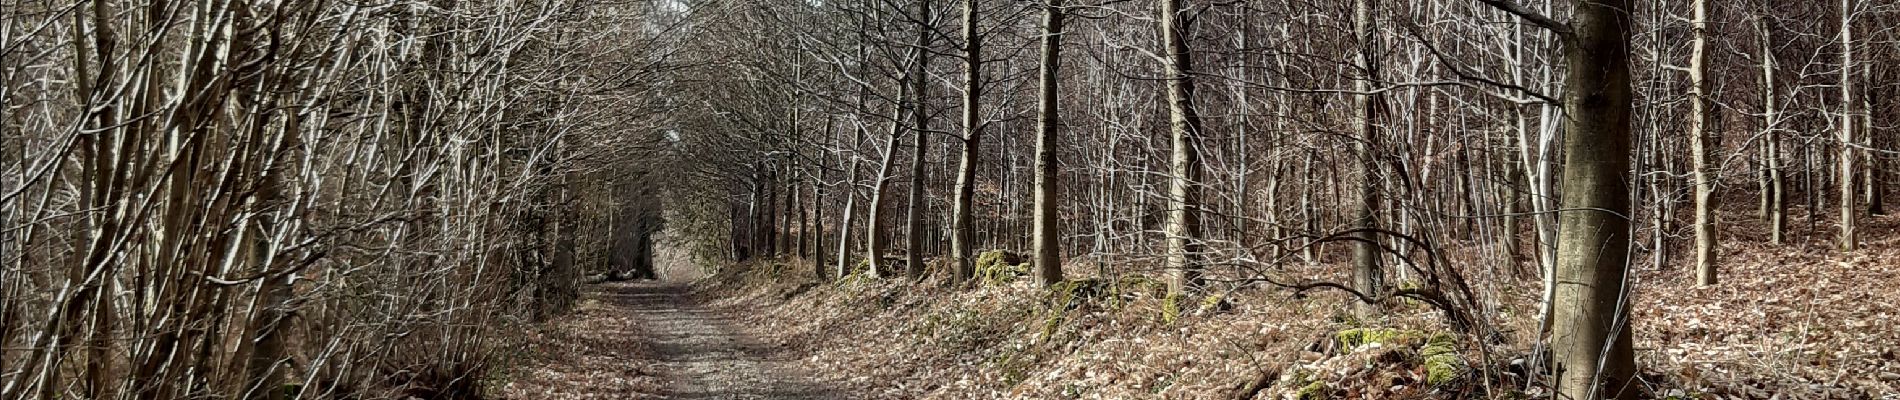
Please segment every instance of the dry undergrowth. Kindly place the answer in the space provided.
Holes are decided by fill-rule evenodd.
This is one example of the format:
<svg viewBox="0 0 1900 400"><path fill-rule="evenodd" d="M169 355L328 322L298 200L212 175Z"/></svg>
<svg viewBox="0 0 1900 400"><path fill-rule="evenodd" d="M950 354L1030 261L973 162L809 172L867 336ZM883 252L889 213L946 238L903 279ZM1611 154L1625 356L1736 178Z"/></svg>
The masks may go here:
<svg viewBox="0 0 1900 400"><path fill-rule="evenodd" d="M1288 365L1363 352L1328 347L1336 330L1353 326L1341 298L1329 295L1294 301L1267 291L1240 292L1231 297L1233 309L1221 311L1189 309L1173 323L1157 292L1136 279L1123 277L1124 289L1105 296L1098 290L1071 297L1024 283L959 290L946 289L935 282L917 283L853 279L838 285L797 284L807 278L753 279L726 279L707 288L719 306L748 310L750 332L806 356L801 365L820 379L868 397L898 399L923 398L1203 398L1236 396L1242 393L1276 394L1272 383ZM1390 384L1395 376L1403 387L1379 386L1381 395L1428 396L1462 390L1459 383L1436 388L1424 384L1425 369L1409 367L1383 369L1377 377ZM1435 328L1432 309L1403 306L1383 325L1422 331ZM1360 392L1351 387L1337 387L1337 395ZM1356 374L1362 379L1376 379L1372 374Z"/></svg>
<svg viewBox="0 0 1900 400"><path fill-rule="evenodd" d="M664 398L665 381L656 367L658 358L650 342L649 333L642 330L636 316L608 303L601 291L587 291L572 313L546 325L523 333L525 344L515 349L505 349L508 375L491 380L501 385L492 392L501 399L623 399Z"/></svg>
<svg viewBox="0 0 1900 400"><path fill-rule="evenodd" d="M1504 340L1480 348L1466 338L1448 338L1437 312L1420 304L1399 303L1380 321L1359 321L1349 314L1345 295L1325 292L1297 299L1278 289L1249 288L1226 297L1235 306L1228 311L1187 310L1177 320L1136 277L1099 277L1097 282L1127 282L1107 295L1089 291L1077 302L1025 282L951 290L934 281L848 279L838 283L812 284L805 267L756 266L710 278L702 288L717 306L740 312L752 336L790 348L813 377L870 398L909 399L1030 398L1064 399L1345 398L1540 398L1550 390L1523 380L1538 284L1532 277L1472 273L1474 288L1514 288L1494 299ZM1637 266L1634 314L1635 343L1649 393L1660 398L1890 398L1900 391L1900 250L1893 219L1882 217L1867 228L1867 250L1843 258L1823 243L1770 246L1761 243L1744 221L1726 232L1724 283L1712 288L1695 288L1684 270ZM1341 331L1367 327L1384 335L1409 337L1371 345L1341 346ZM1342 267L1323 265L1292 272L1309 276L1341 276ZM1449 364L1426 361L1446 359L1446 347L1457 349Z"/></svg>

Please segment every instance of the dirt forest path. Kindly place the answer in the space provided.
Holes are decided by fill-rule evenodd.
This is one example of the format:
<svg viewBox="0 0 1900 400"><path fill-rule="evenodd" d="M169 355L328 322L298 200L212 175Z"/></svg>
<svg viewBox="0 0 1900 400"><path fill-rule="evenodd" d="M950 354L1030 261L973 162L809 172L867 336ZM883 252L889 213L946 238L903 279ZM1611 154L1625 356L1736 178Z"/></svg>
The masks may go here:
<svg viewBox="0 0 1900 400"><path fill-rule="evenodd" d="M749 340L732 329L732 316L700 306L690 294L686 285L677 283L652 282L608 286L603 300L618 303L637 316L649 335L660 358L662 371L673 380L667 391L678 399L836 399L841 397L806 379L789 366L789 360L775 359L773 349Z"/></svg>
<svg viewBox="0 0 1900 400"><path fill-rule="evenodd" d="M590 285L588 297L596 300L574 315L577 320L561 324L549 335L571 354L546 360L523 375L525 379L540 381L569 380L572 386L551 391L534 390L541 382L524 382L511 397L582 398L730 399L838 399L851 398L812 381L790 365L789 355L746 337L733 328L735 318L726 312L701 306L684 283L659 281L655 282L627 282ZM650 381L643 385L587 384L570 380L622 382L638 379ZM578 365L605 357L618 371L602 371L604 366Z"/></svg>

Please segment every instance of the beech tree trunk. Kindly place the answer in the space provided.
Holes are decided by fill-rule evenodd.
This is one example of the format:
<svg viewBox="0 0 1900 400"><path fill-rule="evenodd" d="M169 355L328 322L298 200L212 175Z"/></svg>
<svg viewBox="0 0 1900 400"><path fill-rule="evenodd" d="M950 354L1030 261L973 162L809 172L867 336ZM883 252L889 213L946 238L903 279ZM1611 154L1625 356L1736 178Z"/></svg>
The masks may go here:
<svg viewBox="0 0 1900 400"><path fill-rule="evenodd" d="M1838 172L1840 232L1838 237L1840 249L1845 252L1857 251L1858 237L1856 230L1855 169L1855 155L1860 151L1854 147L1857 142L1855 127L1857 123L1854 117L1855 109L1854 62L1855 46L1853 38L1853 16L1856 0L1841 0L1840 33L1842 46L1840 83L1841 117L1838 134L1840 145Z"/></svg>
<svg viewBox="0 0 1900 400"><path fill-rule="evenodd" d="M885 222L882 216L884 209L889 201L888 195L895 152L901 143L904 129L904 116L909 107L911 80L920 78L907 71L901 75L897 83L899 88L898 95L892 105L891 126L888 137L889 141L882 154L875 180L868 212L866 233L867 237L866 255L872 276L879 277L889 277L894 271L884 262L883 257L888 249L888 237L884 233ZM921 59L921 49L913 49L908 59L913 63Z"/></svg>
<svg viewBox="0 0 1900 400"><path fill-rule="evenodd" d="M965 40L964 55L965 90L962 100L962 151L959 159L956 186L953 200L951 245L956 264L954 280L964 281L974 277L974 226L971 219L975 177L982 135L980 104L982 90L981 51L982 37L978 32L977 0L963 0L964 11L962 33Z"/></svg>
<svg viewBox="0 0 1900 400"><path fill-rule="evenodd" d="M1565 162L1561 206L1552 347L1562 397L1574 399L1631 398L1638 393L1628 320L1627 281L1630 241L1631 130L1632 92L1628 35L1632 25L1631 0L1576 0L1564 53L1567 68L1564 97Z"/></svg>
<svg viewBox="0 0 1900 400"><path fill-rule="evenodd" d="M1764 188L1764 207L1770 230L1770 243L1777 245L1784 243L1786 205L1784 187L1785 179L1782 174L1778 132L1779 116L1776 73L1777 67L1772 45L1774 38L1768 22L1767 9L1755 19L1756 27L1759 34L1763 95L1763 143L1762 158L1765 165L1766 184Z"/></svg>
<svg viewBox="0 0 1900 400"><path fill-rule="evenodd" d="M1874 149L1880 149L1879 132L1874 129L1874 114L1881 109L1876 101L1882 98L1875 91L1882 86L1877 84L1873 72L1874 62L1864 62L1860 64L1862 81L1867 83L1860 88L1861 112L1861 142L1865 165L1860 168L1863 185L1862 191L1868 215L1885 215L1884 204L1881 187L1882 163L1883 155Z"/></svg>
<svg viewBox="0 0 1900 400"><path fill-rule="evenodd" d="M889 277L893 272L883 259L883 255L887 253L889 244L888 236L883 233L886 225L883 210L889 202L890 172L896 149L900 145L902 125L901 118L904 105L894 105L893 120L888 144L882 152L877 173L872 184L872 193L867 207L866 250L865 256L869 266L871 277ZM909 90L904 88L900 92Z"/></svg>
<svg viewBox="0 0 1900 400"><path fill-rule="evenodd" d="M1184 33L1187 15L1182 12L1183 0L1161 0L1160 22L1166 58L1164 75L1167 83L1167 99L1170 111L1171 153L1170 163L1172 172L1169 188L1168 220L1165 227L1167 246L1166 269L1173 274L1169 290L1171 296L1197 292L1202 284L1200 259L1202 251L1200 218L1202 167L1197 148L1203 125L1193 103L1194 83L1190 56Z"/></svg>
<svg viewBox="0 0 1900 400"><path fill-rule="evenodd" d="M1692 27L1691 56L1688 68L1690 105L1689 128L1694 186L1694 210L1693 225L1695 240L1695 264L1698 286L1709 286L1717 283L1717 245L1714 196L1714 179L1709 159L1710 124L1714 111L1710 106L1707 84L1708 0L1693 0L1692 5Z"/></svg>
<svg viewBox="0 0 1900 400"><path fill-rule="evenodd" d="M858 197L856 184L859 178L859 164L855 156L845 162L845 167L849 170L847 178L843 185L843 195L846 197L844 207L841 211L841 222L838 228L838 242L835 277L842 278L853 273L850 263L851 233L854 226L853 220L855 215L856 203ZM866 133L862 126L855 128L857 138L856 143L862 143Z"/></svg>
<svg viewBox="0 0 1900 400"><path fill-rule="evenodd" d="M813 269L815 280L822 282L826 280L827 276L825 269L826 262L825 250L822 245L825 237L824 218L824 194L829 172L827 164L829 156L821 153L818 158L816 168L818 172L817 178L812 185L811 218L812 231L806 234L810 242L811 265ZM825 129L828 137L836 139L835 127L832 117L828 116L826 120Z"/></svg>
<svg viewBox="0 0 1900 400"><path fill-rule="evenodd" d="M1380 97L1372 93L1379 79L1376 52L1381 50L1374 29L1373 14L1376 0L1354 0L1353 26L1358 46L1355 63L1361 75L1354 82L1353 108L1357 141L1354 146L1356 162L1352 164L1362 181L1352 205L1351 229L1359 230L1352 245L1353 282L1355 290L1375 298L1381 296L1382 281L1380 236L1371 231L1378 228L1377 218L1382 182L1378 165L1379 126L1375 120ZM1360 311L1368 314L1378 312L1375 304L1361 304Z"/></svg>
<svg viewBox="0 0 1900 400"><path fill-rule="evenodd" d="M1065 11L1060 0L1048 0L1044 7L1044 27L1039 78L1040 83L1038 125L1036 140L1035 165L1034 225L1032 243L1036 273L1040 284L1049 286L1064 280L1060 256L1060 234L1058 217L1057 164L1055 147L1060 123L1058 89L1060 55Z"/></svg>
<svg viewBox="0 0 1900 400"><path fill-rule="evenodd" d="M910 74L911 93L911 113L913 125L913 150L910 174L909 200L906 221L906 275L913 277L922 277L925 272L922 259L926 240L923 220L928 217L925 208L924 178L927 143L925 135L928 130L928 114L926 110L928 80L925 75L928 64L932 29L928 24L930 20L930 1L919 1L918 21L915 56Z"/></svg>

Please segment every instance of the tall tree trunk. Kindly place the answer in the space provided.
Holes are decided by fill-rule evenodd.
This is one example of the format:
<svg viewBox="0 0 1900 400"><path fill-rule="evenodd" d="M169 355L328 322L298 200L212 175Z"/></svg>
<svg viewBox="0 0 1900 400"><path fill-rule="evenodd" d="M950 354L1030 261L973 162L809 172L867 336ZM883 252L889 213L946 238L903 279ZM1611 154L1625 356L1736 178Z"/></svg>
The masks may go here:
<svg viewBox="0 0 1900 400"><path fill-rule="evenodd" d="M1695 259L1697 283L1700 287L1717 284L1717 245L1714 196L1714 179L1709 159L1710 124L1714 111L1710 106L1707 84L1708 0L1693 0L1691 55L1688 68L1690 100L1689 130L1693 171L1695 212L1693 218L1695 241Z"/></svg>
<svg viewBox="0 0 1900 400"><path fill-rule="evenodd" d="M1880 149L1879 132L1874 129L1874 114L1881 109L1877 101L1883 98L1874 91L1880 86L1872 82L1877 82L1873 73L1874 62L1866 62L1861 64L1862 81L1868 83L1862 87L1861 100L1862 111L1861 116L1861 141L1865 163L1861 173L1863 184L1864 200L1867 204L1867 215L1885 215L1883 194L1881 188L1882 163L1883 156L1872 149Z"/></svg>
<svg viewBox="0 0 1900 400"><path fill-rule="evenodd" d="M1317 233L1321 216L1317 210L1317 206L1313 198L1315 193L1318 189L1314 178L1316 174L1315 162L1317 150L1308 150L1303 152L1301 167L1301 181L1299 197L1299 206L1302 219L1302 226L1301 231L1310 238ZM1320 250L1321 242L1308 239L1300 251L1301 259L1308 264L1316 264L1320 262Z"/></svg>
<svg viewBox="0 0 1900 400"><path fill-rule="evenodd" d="M1522 212L1522 192L1517 186L1524 181L1521 169L1515 168L1507 164L1502 166L1501 170L1505 171L1498 184L1499 198L1503 205L1505 215L1501 223L1502 246L1505 250L1505 254L1514 266L1523 258L1519 236L1521 231L1519 217ZM1500 158L1503 163L1509 163L1510 156L1506 155Z"/></svg>
<svg viewBox="0 0 1900 400"><path fill-rule="evenodd" d="M1756 28L1759 35L1763 94L1763 146L1762 155L1767 183L1764 188L1765 208L1770 230L1770 243L1777 245L1783 244L1784 240L1786 206L1784 187L1785 180L1782 174L1778 132L1779 115L1775 55L1772 48L1773 40L1772 30L1768 24L1768 17L1770 10L1765 9L1755 20Z"/></svg>
<svg viewBox="0 0 1900 400"><path fill-rule="evenodd" d="M798 174L797 184L793 184L788 192L788 203L796 205L796 213L797 235L791 235L789 247L794 255L801 259L813 257L813 254L809 252L806 245L811 234L812 230L809 205L799 198L804 194L803 176L810 172L794 169L794 173ZM811 186L814 191L816 186L814 182Z"/></svg>
<svg viewBox="0 0 1900 400"><path fill-rule="evenodd" d="M772 258L778 255L776 245L779 232L778 219L779 214L778 203L778 168L775 161L759 167L761 171L760 177L755 183L755 202L752 206L753 216L758 223L756 226L758 239L754 242L756 255L763 258Z"/></svg>
<svg viewBox="0 0 1900 400"><path fill-rule="evenodd" d="M1353 112L1356 126L1355 162L1350 164L1362 180L1354 199L1350 228L1359 231L1352 234L1355 239L1352 248L1353 281L1355 290L1375 298L1381 296L1382 271L1380 265L1381 251L1380 236L1372 231L1378 228L1377 218L1381 184L1378 158L1379 128L1375 120L1380 98L1370 92L1375 90L1379 78L1376 52L1380 50L1374 27L1373 16L1376 0L1354 0L1353 25L1358 48L1355 57L1355 68L1359 70L1360 77L1354 80ZM1360 304L1360 312L1369 314L1377 312L1377 306L1372 304Z"/></svg>
<svg viewBox="0 0 1900 400"><path fill-rule="evenodd" d="M1522 164L1522 177L1528 188L1526 195L1535 239L1532 254L1536 256L1543 290L1539 307L1540 333L1548 328L1548 321L1555 294L1554 284L1556 263L1557 222L1553 214L1555 192L1550 161L1555 132L1551 127L1554 107L1548 104L1539 104L1537 125L1533 128L1530 110L1520 106L1515 108L1517 158ZM1521 87L1537 87L1546 85L1534 83L1527 70L1530 53L1545 46L1548 34L1538 36L1537 45L1532 45L1524 31L1525 27L1520 25L1513 30L1516 46L1513 59L1512 78ZM1540 81L1550 82L1552 68L1548 65L1539 65ZM1544 9L1547 14L1551 4L1547 1ZM1534 129L1537 136L1531 136Z"/></svg>
<svg viewBox="0 0 1900 400"><path fill-rule="evenodd" d="M903 118L907 109L907 102L910 97L910 80L915 78L907 72L898 80L899 92L892 106L891 123L889 142L882 153L868 206L866 255L870 268L871 275L875 277L889 277L893 272L883 259L883 255L888 251L888 236L884 234L885 221L882 214L891 196L888 195L891 178L891 170L896 149L900 146L904 128ZM916 59L914 53L911 58L913 63Z"/></svg>
<svg viewBox="0 0 1900 400"><path fill-rule="evenodd" d="M1628 318L1627 287L1631 201L1629 197L1632 97L1628 35L1632 27L1630 0L1577 0L1564 55L1567 66L1564 95L1565 162L1559 232L1557 284L1552 344L1562 397L1575 399L1632 398L1637 392Z"/></svg>
<svg viewBox="0 0 1900 400"><path fill-rule="evenodd" d="M925 251L924 219L927 218L924 179L927 143L925 134L928 130L928 115L926 109L928 82L926 78L932 29L928 24L931 18L930 1L924 0L918 3L918 32L916 40L916 54L911 70L913 131L914 141L911 167L906 229L907 248L906 255L906 274L912 277L922 277L925 271L922 259Z"/></svg>
<svg viewBox="0 0 1900 400"><path fill-rule="evenodd" d="M835 273L835 278L842 278L852 273L850 264L851 232L854 226L853 221L855 214L857 195L857 182L859 178L859 164L854 154L852 158L845 160L845 166L848 170L847 178L842 187L842 195L846 197L844 207L840 214L841 222L838 227L838 243ZM857 138L857 142L861 143L865 132L861 126L855 129Z"/></svg>
<svg viewBox="0 0 1900 400"><path fill-rule="evenodd" d="M1839 244L1841 251L1850 252L1858 249L1858 236L1856 230L1856 206L1854 177L1857 140L1855 130L1857 123L1854 117L1855 94L1854 77L1855 73L1854 62L1855 45L1853 39L1853 16L1856 0L1841 0L1840 33L1842 46L1840 82L1841 108L1841 122L1838 133L1840 145L1838 177L1840 219Z"/></svg>
<svg viewBox="0 0 1900 400"><path fill-rule="evenodd" d="M786 156L790 161L780 168L780 185L778 190L781 194L775 199L778 203L778 231L774 247L780 255L802 256L800 249L796 244L801 242L795 240L797 234L801 232L795 230L803 219L797 216L800 193L799 186L800 182L796 156ZM797 136L796 127L793 135Z"/></svg>
<svg viewBox="0 0 1900 400"><path fill-rule="evenodd" d="M1039 78L1040 82L1038 126L1036 141L1033 245L1035 267L1039 282L1047 287L1063 280L1063 272L1060 257L1060 233L1058 217L1057 165L1056 154L1057 134L1060 124L1058 89L1060 54L1065 12L1061 0L1048 0L1044 6L1044 24Z"/></svg>
<svg viewBox="0 0 1900 400"><path fill-rule="evenodd" d="M1167 98L1170 114L1171 148L1171 173L1167 224L1165 230L1167 245L1166 269L1173 274L1169 287L1170 297L1198 291L1202 283L1200 260L1202 251L1200 222L1202 165L1197 146L1202 132L1202 123L1193 103L1194 85L1191 58L1184 33L1187 16L1182 10L1183 0L1162 0L1160 15L1162 36L1165 47L1165 78L1167 82Z"/></svg>
<svg viewBox="0 0 1900 400"><path fill-rule="evenodd" d="M981 65L981 45L982 39L977 26L979 21L977 0L963 0L962 34L965 40L965 46L963 54L965 82L965 89L962 100L962 150L959 161L952 216L952 249L956 263L954 279L961 282L974 277L974 245L973 241L974 226L971 221L974 184L982 134L980 104L982 84Z"/></svg>
<svg viewBox="0 0 1900 400"><path fill-rule="evenodd" d="M824 193L829 173L827 162L829 158L827 154L820 152L817 165L818 175L812 185L811 212L811 223L812 231L807 235L809 239L812 257L811 261L814 275L817 281L823 282L827 277L825 269L825 250L822 245L825 237L824 218ZM825 128L827 135L835 140L836 136L833 117L827 116Z"/></svg>

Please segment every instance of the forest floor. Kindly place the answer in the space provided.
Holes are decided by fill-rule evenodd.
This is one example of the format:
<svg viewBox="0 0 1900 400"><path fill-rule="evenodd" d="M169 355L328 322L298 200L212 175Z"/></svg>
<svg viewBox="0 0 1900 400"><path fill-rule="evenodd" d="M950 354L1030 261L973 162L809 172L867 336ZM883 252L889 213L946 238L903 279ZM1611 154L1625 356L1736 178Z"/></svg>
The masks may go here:
<svg viewBox="0 0 1900 400"><path fill-rule="evenodd" d="M1450 329L1437 308L1411 301L1391 302L1379 318L1360 318L1345 295L1324 290L1300 295L1262 284L1224 293L1232 308L1168 307L1139 268L1107 275L1084 263L1069 266L1073 276L1110 284L1088 291L1040 288L1027 280L957 289L936 280L850 278L822 284L812 283L809 263L793 260L731 267L695 285L711 307L742 316L737 326L762 341L784 347L812 377L865 398L888 399L1375 399L1550 398L1551 389L1538 381L1536 333L1537 273L1525 262L1515 267L1490 267L1469 253L1470 243L1449 243L1450 260L1486 299L1497 336L1486 341ZM1864 250L1843 256L1825 239L1831 226L1816 223L1790 244L1768 245L1758 223L1739 221L1724 230L1724 280L1719 286L1699 288L1678 256L1659 269L1645 248L1634 270L1634 339L1645 397L1676 399L1900 399L1900 232L1900 216L1870 218ZM1346 278L1343 255L1316 264L1290 263L1273 267L1280 276L1336 282Z"/></svg>
<svg viewBox="0 0 1900 400"><path fill-rule="evenodd" d="M1486 300L1495 337L1483 339L1450 330L1438 309L1414 301L1389 302L1380 317L1360 317L1341 293L1320 291L1301 295L1259 284L1224 293L1226 307L1166 306L1154 281L1130 266L1110 275L1099 266L1070 265L1075 277L1090 279L1094 286L1044 289L1022 279L961 289L938 280L872 279L856 276L814 284L808 262L794 259L727 267L705 277L663 272L675 281L590 285L574 314L538 328L498 392L502 398L875 399L1373 399L1550 398L1550 390L1536 380L1536 273L1526 265L1489 267L1466 243L1448 243L1448 258ZM1900 262L1900 216L1872 218L1863 251L1843 255L1824 240L1830 226L1812 223L1789 245L1767 245L1759 224L1741 220L1724 230L1724 278L1716 287L1696 287L1679 259L1658 268L1643 248L1633 272L1633 331L1643 390L1650 397L1676 399L1900 399ZM1275 266L1272 274L1322 281L1345 279L1342 256ZM665 263L683 271L690 262L676 260Z"/></svg>
<svg viewBox="0 0 1900 400"><path fill-rule="evenodd" d="M683 282L622 282L589 286L574 314L542 329L529 343L522 365L509 366L512 375L498 390L500 399L833 399L846 398L809 379L792 366L777 347L752 340L734 328L735 316L730 312L702 307Z"/></svg>

